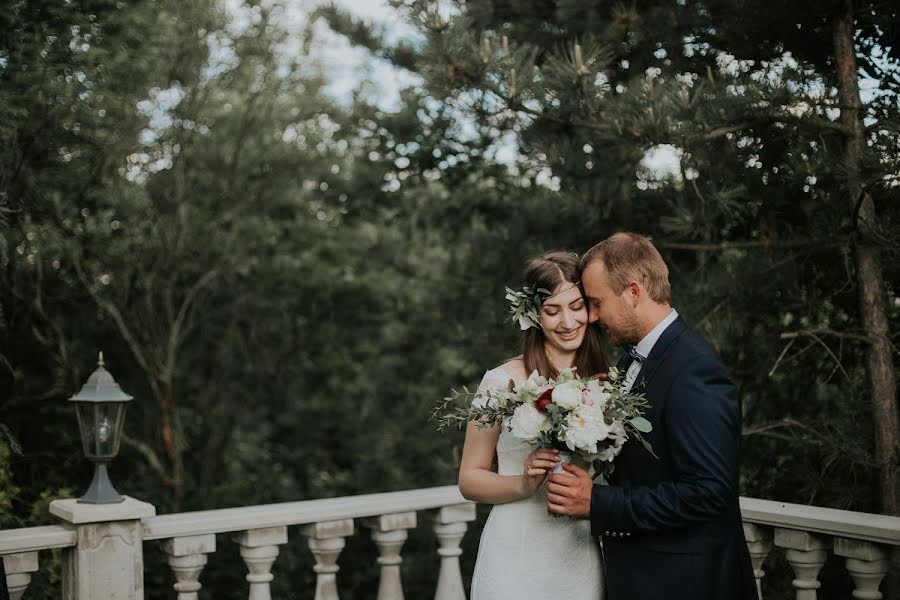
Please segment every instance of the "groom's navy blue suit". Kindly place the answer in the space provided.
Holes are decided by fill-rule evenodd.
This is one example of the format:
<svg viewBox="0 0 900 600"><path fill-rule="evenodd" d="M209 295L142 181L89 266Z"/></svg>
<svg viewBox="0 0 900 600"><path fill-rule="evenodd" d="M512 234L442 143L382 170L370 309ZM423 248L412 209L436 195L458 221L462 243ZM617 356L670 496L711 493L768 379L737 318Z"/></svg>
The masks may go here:
<svg viewBox="0 0 900 600"><path fill-rule="evenodd" d="M635 440L628 441L617 458L609 486L593 486L590 519L593 535L602 536L608 600L757 600L756 586L743 532L739 504L739 456L741 429L741 403L730 375L713 348L678 318L664 331L644 361L632 390L644 392L650 404L645 415L654 428L645 437L659 458L655 458ZM625 367L631 358L627 353L619 367Z"/></svg>

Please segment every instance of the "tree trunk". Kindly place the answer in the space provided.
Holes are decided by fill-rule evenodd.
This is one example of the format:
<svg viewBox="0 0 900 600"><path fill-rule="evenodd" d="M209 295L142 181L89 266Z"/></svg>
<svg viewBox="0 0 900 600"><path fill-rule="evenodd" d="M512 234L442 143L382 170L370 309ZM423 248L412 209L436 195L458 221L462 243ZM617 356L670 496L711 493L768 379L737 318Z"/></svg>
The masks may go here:
<svg viewBox="0 0 900 600"><path fill-rule="evenodd" d="M858 233L855 251L862 323L870 341L867 358L875 433L875 453L879 471L880 503L881 513L898 515L897 471L898 445L898 409L896 395L896 378L889 339L890 335L886 310L886 296L880 259L880 252L872 234L877 228L877 217L872 196L859 177L858 168L860 158L866 151L866 144L854 43L855 22L853 0L844 0L841 12L835 17L833 33L839 97L841 108L841 121L848 129L845 151L845 163L849 169L848 188L850 192L849 205Z"/></svg>
<svg viewBox="0 0 900 600"><path fill-rule="evenodd" d="M161 431L163 446L172 469L171 474L172 512L178 512L182 509L186 491L186 486L183 451L183 431L176 411L174 385L169 375L174 370L170 368L158 378L162 381L159 386L158 402L160 410Z"/></svg>

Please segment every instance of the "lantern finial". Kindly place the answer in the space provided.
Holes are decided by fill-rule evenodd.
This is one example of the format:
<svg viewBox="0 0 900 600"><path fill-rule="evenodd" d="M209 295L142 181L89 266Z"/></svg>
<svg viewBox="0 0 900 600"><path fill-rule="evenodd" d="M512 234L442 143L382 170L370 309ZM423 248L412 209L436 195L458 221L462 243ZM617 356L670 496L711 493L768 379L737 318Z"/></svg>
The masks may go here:
<svg viewBox="0 0 900 600"><path fill-rule="evenodd" d="M132 397L124 393L111 374L105 369L103 353L98 352L98 368L91 374L81 390L69 399L75 405L85 456L95 464L94 478L87 492L78 501L83 503L98 504L115 503L123 501L124 497L117 492L109 479L107 468L108 463L117 455L123 427L125 408Z"/></svg>

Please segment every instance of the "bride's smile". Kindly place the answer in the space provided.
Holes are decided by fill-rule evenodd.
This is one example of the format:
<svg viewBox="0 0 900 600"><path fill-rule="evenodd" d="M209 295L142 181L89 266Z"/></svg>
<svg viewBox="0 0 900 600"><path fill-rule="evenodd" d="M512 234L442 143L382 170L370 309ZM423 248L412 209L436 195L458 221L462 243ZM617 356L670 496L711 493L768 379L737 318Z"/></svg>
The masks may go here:
<svg viewBox="0 0 900 600"><path fill-rule="evenodd" d="M562 330L557 331L558 335L562 338L566 340L571 340L577 337L581 332L581 327L576 328L570 331Z"/></svg>

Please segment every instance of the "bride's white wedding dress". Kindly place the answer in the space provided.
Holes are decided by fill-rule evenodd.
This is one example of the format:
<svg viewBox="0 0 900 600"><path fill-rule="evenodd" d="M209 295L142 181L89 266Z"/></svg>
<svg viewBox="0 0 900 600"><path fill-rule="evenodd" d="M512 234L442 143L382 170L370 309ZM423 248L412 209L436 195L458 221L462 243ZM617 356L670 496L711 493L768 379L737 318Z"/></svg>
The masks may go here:
<svg viewBox="0 0 900 600"><path fill-rule="evenodd" d="M547 513L545 485L532 496L518 501L494 505L483 529L471 586L471 600L545 600L555 598L569 600L600 600L604 597L601 559L596 540L590 534L589 520L552 517ZM524 470L524 459L534 448L503 429L497 443L498 473L502 475L521 475ZM501 367L487 371L478 390L505 388L511 378ZM479 395L475 402L484 401Z"/></svg>

